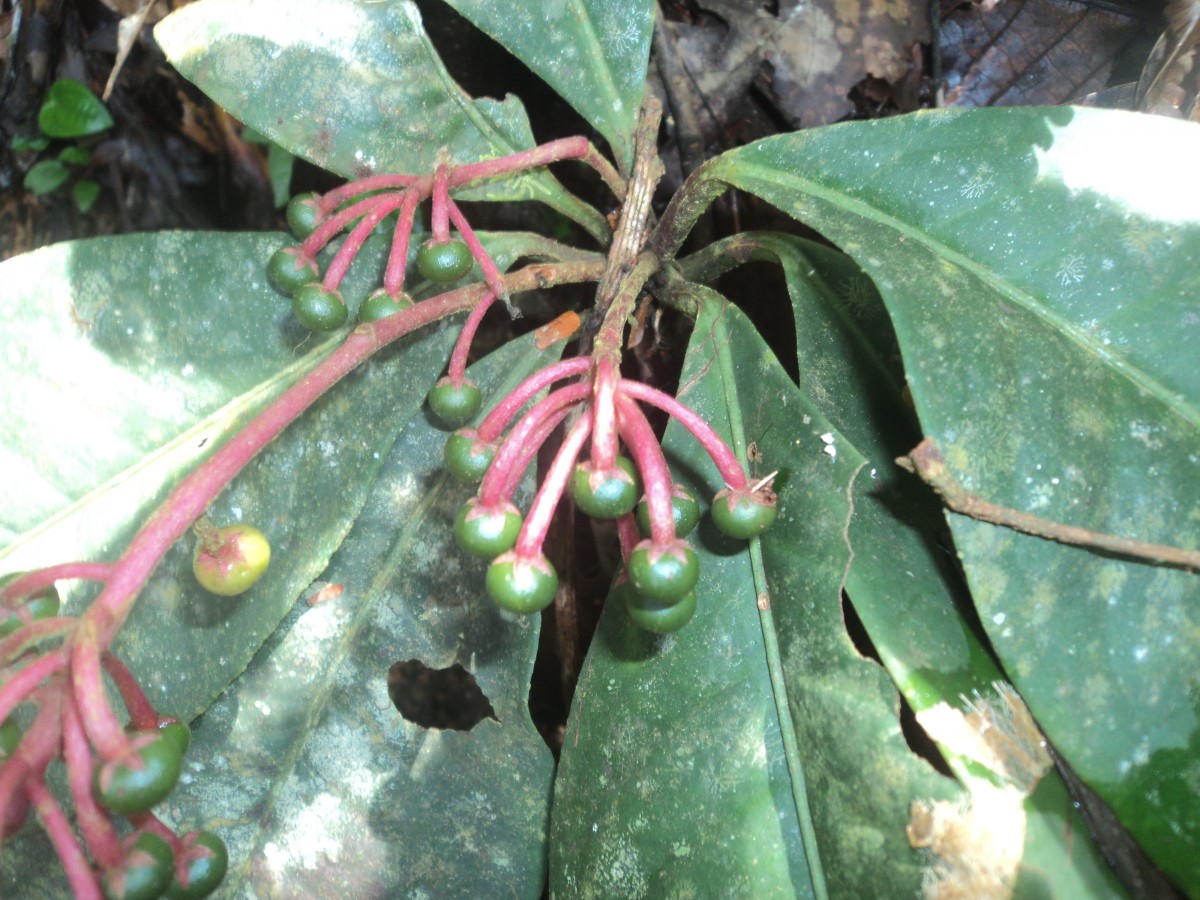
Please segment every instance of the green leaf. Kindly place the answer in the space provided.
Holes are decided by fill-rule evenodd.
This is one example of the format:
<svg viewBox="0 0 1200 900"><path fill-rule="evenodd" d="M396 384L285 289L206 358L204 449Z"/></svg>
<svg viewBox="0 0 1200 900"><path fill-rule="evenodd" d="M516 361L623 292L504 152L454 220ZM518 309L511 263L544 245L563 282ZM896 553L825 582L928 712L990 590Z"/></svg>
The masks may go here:
<svg viewBox="0 0 1200 900"><path fill-rule="evenodd" d="M113 125L113 120L101 101L84 85L72 79L62 78L53 83L47 92L38 116L39 127L47 135L54 138L75 138L94 134L105 130Z"/></svg>
<svg viewBox="0 0 1200 900"><path fill-rule="evenodd" d="M45 149L49 146L50 140L44 135L31 136L20 134L15 134L11 140L11 147L14 152L19 152L34 151L39 152Z"/></svg>
<svg viewBox="0 0 1200 900"><path fill-rule="evenodd" d="M1189 547L1200 545L1195 513L1200 500L1200 369L1194 365L1200 276L1191 261L1200 253L1200 191L1190 173L1200 142L1197 126L1145 116L1085 109L937 112L769 139L727 155L710 168L710 177L757 194L814 227L851 254L873 278L892 315L923 430L941 446L954 477L989 501L1094 530ZM983 624L1005 666L1058 751L1108 802L1154 860L1188 892L1200 891L1200 790L1189 776L1200 763L1200 702L1193 671L1200 644L1200 583L1194 575L1070 548L951 515L954 538Z"/></svg>
<svg viewBox="0 0 1200 900"><path fill-rule="evenodd" d="M282 242L281 236L164 234L64 243L4 263L4 319L25 336L2 360L6 424L0 449L7 462L0 484L3 497L0 567L11 571L77 559L112 560L173 484L326 354L337 341L314 342L290 317L288 305L265 281L265 261ZM322 570L356 516L381 458L408 417L416 413L445 361L453 335L436 329L415 335L364 370L349 376L257 458L209 508L216 524L245 520L261 528L273 543L273 564L251 592L239 598L215 598L196 585L190 571L191 538L176 543L147 584L116 647L164 710L188 719L203 709L243 668L307 583ZM344 289L352 306L363 297L377 270L357 265ZM94 590L79 585L68 592L68 607L77 611Z"/></svg>
<svg viewBox="0 0 1200 900"><path fill-rule="evenodd" d="M63 184L70 176L69 170L59 160L42 160L35 164L26 174L23 183L25 189L39 196L52 192Z"/></svg>
<svg viewBox="0 0 1200 900"><path fill-rule="evenodd" d="M992 816L1005 807L1013 833L1026 833L1017 879L1036 878L1048 897L1121 896L1125 894L1089 834L1087 825L1068 799L1065 784L1049 758L1036 752L1041 735L1019 716L1019 701L1002 682L1003 676L963 615L971 602L936 536L942 522L938 500L892 461L920 440L917 424L901 393L904 381L896 338L882 300L863 271L847 256L822 245L787 235L742 235L781 264L796 317L797 352L804 383L822 412L868 457L868 467L853 487L854 515L847 534L855 554L844 586L876 652L927 732L937 742L952 771L973 795L972 806ZM1024 752L1040 762L1024 769L1011 763ZM1011 787L1019 791L1017 798L1005 793Z"/></svg>
<svg viewBox="0 0 1200 900"><path fill-rule="evenodd" d="M78 181L72 188L73 199L79 211L85 214L91 209L99 195L100 189L99 183L90 179Z"/></svg>
<svg viewBox="0 0 1200 900"><path fill-rule="evenodd" d="M76 146L68 146L61 151L58 158L62 162L69 165L84 166L88 165L90 161L90 156L87 151L80 147Z"/></svg>
<svg viewBox="0 0 1200 900"><path fill-rule="evenodd" d="M845 440L836 461L823 451L832 426L795 386L742 315L711 292L696 288L702 306L681 377L680 399L740 445L752 438L779 472L780 517L761 541L761 560L753 549L719 535L706 518L691 540L702 562L694 621L675 634L661 639L635 629L622 609L606 608L582 675L567 729L553 809L551 891L574 896L686 895L811 896L814 892L799 824L809 806L829 896L901 896L918 891L921 860L904 838L911 800L954 796L954 787L909 752L899 731L896 693L882 668L857 656L843 625L839 587L849 560L844 533L851 512L846 493L862 461ZM672 422L664 440L674 474L700 497L710 496L719 485L713 466L695 440Z"/></svg>
<svg viewBox="0 0 1200 900"><path fill-rule="evenodd" d="M441 148L447 148L451 162L464 163L500 157L535 146L525 110L517 98L472 100L452 81L425 34L417 7L411 3L360 3L353 0L262 0L248 7L239 0L202 0L173 13L156 26L155 35L171 63L229 112L292 153L349 179L390 172L422 174L433 170ZM572 197L546 171L531 171L514 178L495 179L460 195L468 199L541 200L584 225L594 234L605 235L608 229L599 213Z"/></svg>
<svg viewBox="0 0 1200 900"><path fill-rule="evenodd" d="M267 167L273 194L273 200L276 207L283 207L287 202L290 196L290 187L294 166L295 156L274 142L270 142L267 151Z"/></svg>
<svg viewBox="0 0 1200 900"><path fill-rule="evenodd" d="M451 6L515 55L562 96L609 141L619 165L628 172L632 164L632 137L643 93L655 7L649 0L615 3L598 0L570 0L546 4L499 4L489 0L449 0Z"/></svg>

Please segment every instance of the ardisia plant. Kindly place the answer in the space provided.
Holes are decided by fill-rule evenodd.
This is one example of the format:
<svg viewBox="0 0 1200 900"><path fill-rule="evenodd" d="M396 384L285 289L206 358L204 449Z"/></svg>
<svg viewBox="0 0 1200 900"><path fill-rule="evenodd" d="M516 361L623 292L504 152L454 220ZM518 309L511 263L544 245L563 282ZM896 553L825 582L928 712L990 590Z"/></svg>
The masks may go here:
<svg viewBox="0 0 1200 900"><path fill-rule="evenodd" d="M581 135L536 143L519 101L469 98L444 69L411 2L197 0L156 28L167 58L234 115L285 149L348 179L334 190L292 198L284 235L129 236L53 247L4 263L2 306L36 351L7 353L8 458L0 624L0 856L6 896L388 895L559 896L1000 896L1027 889L1068 897L1200 891L1197 701L1200 383L1194 355L1200 203L1186 176L1200 143L1195 126L1128 114L1069 109L945 111L776 136L713 158L660 198L661 103L645 89L654 5L571 0L543 22L526 9L475 0L450 3L520 58L588 120L610 155ZM527 698L541 622L552 623L575 694L556 763L531 724ZM475 727L429 725L396 699L412 670L470 671L489 703ZM683 252L699 218L731 187L750 192L820 232L825 241L746 230ZM577 515L615 548L599 624L582 670L571 670L570 641L595 590L569 544ZM767 321L795 320L769 340L713 285L747 263L777 265L783 282ZM585 248L526 233L474 229L471 202L541 200ZM660 313L690 332L678 371L655 371L638 350ZM484 355L534 295L563 316ZM74 458L60 423L72 419L89 439ZM23 462L65 457L49 476ZM795 338L796 373L780 363ZM577 193L556 180L571 165Z"/></svg>

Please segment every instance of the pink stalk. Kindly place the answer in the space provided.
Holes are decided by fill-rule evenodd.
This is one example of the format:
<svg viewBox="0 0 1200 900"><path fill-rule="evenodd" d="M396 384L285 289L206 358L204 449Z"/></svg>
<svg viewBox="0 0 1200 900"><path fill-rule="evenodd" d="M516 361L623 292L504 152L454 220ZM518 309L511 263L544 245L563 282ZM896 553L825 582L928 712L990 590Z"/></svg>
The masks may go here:
<svg viewBox="0 0 1200 900"><path fill-rule="evenodd" d="M138 682L122 661L110 652L105 652L101 658L102 666L114 682L130 717L132 726L139 731L148 731L152 732L157 730L159 717L157 712Z"/></svg>
<svg viewBox="0 0 1200 900"><path fill-rule="evenodd" d="M181 840L178 835L151 811L146 811L130 817L131 824L137 829L151 832L161 837L170 844L177 861L181 858L184 848Z"/></svg>
<svg viewBox="0 0 1200 900"><path fill-rule="evenodd" d="M335 236L343 230L352 221L369 212L376 204L387 198L383 196L371 196L356 203L322 222L300 245L301 255L308 258L315 258L319 251Z"/></svg>
<svg viewBox="0 0 1200 900"><path fill-rule="evenodd" d="M473 305L483 286L471 286L407 307L386 318L355 329L335 351L277 399L176 487L129 545L112 570L107 584L80 620L80 626L72 645L72 676L83 722L90 740L102 753L113 747L121 732L107 703L89 703L85 698L99 688L99 647L107 647L130 610L139 591L167 549L201 517L212 500L260 450L344 376L388 343L425 325ZM94 678L94 685L89 692L84 681Z"/></svg>
<svg viewBox="0 0 1200 900"><path fill-rule="evenodd" d="M428 180L428 176L420 176L397 174L384 174L365 178L349 182L318 197L319 208L327 215L351 197L380 190L401 189L408 189L421 182Z"/></svg>
<svg viewBox="0 0 1200 900"><path fill-rule="evenodd" d="M627 564L634 549L641 539L637 526L635 517L633 513L628 513L618 518L616 522L617 531L623 560Z"/></svg>
<svg viewBox="0 0 1200 900"><path fill-rule="evenodd" d="M66 817L40 778L26 782L25 788L59 857L76 900L101 900L101 892L97 877L76 840L75 835Z"/></svg>
<svg viewBox="0 0 1200 900"><path fill-rule="evenodd" d="M405 195L405 200L400 210L385 271L383 285L388 294L394 298L402 292L406 273L409 243L416 209L421 199L421 194L415 190L408 190Z"/></svg>
<svg viewBox="0 0 1200 900"><path fill-rule="evenodd" d="M585 400L591 392L590 385L583 383L567 386L553 392L538 403L524 416L498 450L481 484L479 493L480 503L487 508L491 508L504 499L501 489L510 479L510 471L522 456L523 448L544 421L557 412Z"/></svg>
<svg viewBox="0 0 1200 900"><path fill-rule="evenodd" d="M528 150L495 159L455 167L450 173L450 187L454 188L475 181L571 159L582 161L595 169L604 181L619 199L624 199L625 185L608 160L598 153L588 140L580 135L553 141Z"/></svg>
<svg viewBox="0 0 1200 900"><path fill-rule="evenodd" d="M606 355L598 359L594 384L595 395L593 404L595 421L595 428L592 436L591 459L593 471L606 471L613 468L618 451L615 399L619 376L615 370L612 358Z"/></svg>
<svg viewBox="0 0 1200 900"><path fill-rule="evenodd" d="M325 288L330 291L337 290L345 276L354 258L361 249L362 245L378 223L394 210L402 206L407 200L407 193L380 196L370 212L366 214L352 230L328 266L323 281Z"/></svg>
<svg viewBox="0 0 1200 900"><path fill-rule="evenodd" d="M65 668L67 656L63 648L56 649L35 660L8 678L0 689L0 722L7 718L11 713L44 679Z"/></svg>
<svg viewBox="0 0 1200 900"><path fill-rule="evenodd" d="M592 416L586 411L575 423L568 432L545 476L526 517L514 549L517 556L526 559L537 559L541 554L544 541L553 518L554 512L565 489L567 481L592 426Z"/></svg>
<svg viewBox="0 0 1200 900"><path fill-rule="evenodd" d="M633 456L644 484L649 515L652 542L658 546L666 546L674 543L676 537L671 499L672 483L670 472L661 447L649 423L639 407L626 397L619 397L617 411L620 433Z"/></svg>
<svg viewBox="0 0 1200 900"><path fill-rule="evenodd" d="M712 459L727 486L733 489L743 489L747 483L745 473L733 452L704 419L672 397L643 383L624 380L619 388L620 392L628 396L651 404L665 411L691 432Z"/></svg>
<svg viewBox="0 0 1200 900"><path fill-rule="evenodd" d="M101 673L100 654L101 642L97 635L97 625L89 615L83 616L70 645L70 664L71 690L74 696L74 702L81 715L88 737L103 761L112 760L126 752L129 745L129 738L108 701Z"/></svg>
<svg viewBox="0 0 1200 900"><path fill-rule="evenodd" d="M69 695L65 700L63 712L63 754L66 764L69 785L74 803L76 819L88 850L101 868L106 869L122 865L123 857L119 838L109 816L97 805L92 789L92 755L76 708Z"/></svg>
<svg viewBox="0 0 1200 900"><path fill-rule="evenodd" d="M436 166L433 178L431 209L431 226L432 239L433 243L444 243L449 240L448 211L450 201L448 191L448 167L444 161L439 160Z"/></svg>
<svg viewBox="0 0 1200 900"><path fill-rule="evenodd" d="M53 586L56 581L76 579L102 581L107 580L112 568L111 563L74 562L60 564L25 573L7 584L0 593L0 599L6 607L18 599L23 599L47 587Z"/></svg>
<svg viewBox="0 0 1200 900"><path fill-rule="evenodd" d="M48 638L64 635L73 630L77 621L76 617L66 616L35 620L26 624L0 642L0 664L12 662L37 643Z"/></svg>
<svg viewBox="0 0 1200 900"><path fill-rule="evenodd" d="M485 314L496 300L496 293L489 291L470 313L456 341L448 366L448 375L452 383L456 385L461 385L465 378L465 370L471 345L480 323Z"/></svg>
<svg viewBox="0 0 1200 900"><path fill-rule="evenodd" d="M477 238L470 226L456 204L447 198L447 206L450 219L480 267L482 274L490 289L499 297L504 298L507 304L507 292L500 272Z"/></svg>
<svg viewBox="0 0 1200 900"><path fill-rule="evenodd" d="M485 418L478 428L479 440L489 443L497 439L518 412L541 390L556 381L587 372L592 364L588 357L578 357L559 362L538 371L526 379L503 399Z"/></svg>
<svg viewBox="0 0 1200 900"><path fill-rule="evenodd" d="M501 495L504 500L511 500L526 471L547 439L571 412L573 407L568 406L547 417L522 445L520 455L508 471L508 476L503 485Z"/></svg>

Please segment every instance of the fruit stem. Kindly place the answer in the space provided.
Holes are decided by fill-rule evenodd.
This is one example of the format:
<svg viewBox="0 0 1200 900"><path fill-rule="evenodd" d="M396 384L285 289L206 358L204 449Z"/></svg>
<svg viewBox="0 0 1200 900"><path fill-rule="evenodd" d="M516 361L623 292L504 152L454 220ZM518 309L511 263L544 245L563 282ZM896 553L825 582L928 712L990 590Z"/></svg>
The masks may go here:
<svg viewBox="0 0 1200 900"><path fill-rule="evenodd" d="M623 560L628 564L629 558L637 544L642 540L638 530L635 515L630 512L616 519L616 527Z"/></svg>
<svg viewBox="0 0 1200 900"><path fill-rule="evenodd" d="M64 635L74 629L78 619L73 616L61 616L32 621L24 625L0 642L0 665L6 665L17 659L31 647L47 638Z"/></svg>
<svg viewBox="0 0 1200 900"><path fill-rule="evenodd" d="M620 434L631 453L641 474L645 491L649 515L651 538L655 545L666 546L673 543L676 537L672 501L672 481L668 465L660 445L647 419L636 403L624 396L620 396L617 401L617 411Z"/></svg>
<svg viewBox="0 0 1200 900"><path fill-rule="evenodd" d="M461 385L465 378L465 371L471 345L480 323L488 310L496 300L496 294L490 291L469 314L459 334L448 365L448 376L452 384Z"/></svg>
<svg viewBox="0 0 1200 900"><path fill-rule="evenodd" d="M314 259L320 251L330 240L344 229L348 223L367 213L384 198L377 196L371 196L356 203L321 223L300 245L300 253L303 258Z"/></svg>
<svg viewBox="0 0 1200 900"><path fill-rule="evenodd" d="M432 240L436 245L450 241L448 213L449 204L447 154L446 148L441 148L438 153L438 157L433 177L430 226L432 235Z"/></svg>
<svg viewBox="0 0 1200 900"><path fill-rule="evenodd" d="M327 291L334 291L338 289L352 262L365 241L380 221L407 201L408 193L379 196L374 206L357 224L351 231L328 266L322 282Z"/></svg>
<svg viewBox="0 0 1200 900"><path fill-rule="evenodd" d="M19 602L43 589L54 585L56 581L75 579L83 580L104 581L110 576L112 569L111 563L73 562L54 565L26 573L6 584L0 594L0 602L4 606L13 607Z"/></svg>
<svg viewBox="0 0 1200 900"><path fill-rule="evenodd" d="M63 718L63 752L76 818L88 852L102 869L113 868L123 863L120 841L110 819L97 805L92 789L93 763L91 753L78 712L71 697L67 695L64 699Z"/></svg>
<svg viewBox="0 0 1200 900"><path fill-rule="evenodd" d="M612 165L584 136L573 136L552 141L531 149L495 159L455 167L450 174L450 187L458 187L473 181L547 165L556 162L571 159L579 160L593 168L618 199L624 199L625 183Z"/></svg>
<svg viewBox="0 0 1200 900"><path fill-rule="evenodd" d="M605 354L597 357L596 372L593 382L594 394L593 405L594 429L592 435L591 460L593 471L608 471L614 467L618 449L615 401L616 389L619 378L612 356Z"/></svg>
<svg viewBox="0 0 1200 900"><path fill-rule="evenodd" d="M508 470L508 475L503 484L499 495L510 502L526 471L547 439L572 412L572 407L568 406L558 410L546 418L521 446L519 455Z"/></svg>
<svg viewBox="0 0 1200 900"><path fill-rule="evenodd" d="M107 761L116 758L127 750L129 741L107 699L101 672L100 656L101 648L99 615L93 615L96 611L107 612L99 603L99 598L82 618L70 643L70 678L75 703L88 737L102 759Z"/></svg>
<svg viewBox="0 0 1200 900"><path fill-rule="evenodd" d="M591 386L585 383L571 385L558 389L536 404L517 424L498 450L482 481L479 492L480 502L489 508L507 497L503 492L505 486L509 483L512 470L523 457L528 460L525 450L531 448L535 452L538 445L531 440L532 436L539 431L542 423L558 412L585 400L591 392Z"/></svg>
<svg viewBox="0 0 1200 900"><path fill-rule="evenodd" d="M447 199L448 214L460 236L479 265L488 287L508 306L510 314L514 319L521 314L512 306L501 274L489 254L485 250L458 207L452 200Z"/></svg>
<svg viewBox="0 0 1200 900"><path fill-rule="evenodd" d="M68 820L42 780L38 778L27 782L25 789L59 857L74 896L76 900L100 900L102 895L96 875L75 838L74 832Z"/></svg>
<svg viewBox="0 0 1200 900"><path fill-rule="evenodd" d="M116 685L134 728L139 731L157 731L159 717L157 712L139 684L125 664L110 651L103 653L101 660L102 666Z"/></svg>
<svg viewBox="0 0 1200 900"><path fill-rule="evenodd" d="M515 415L541 390L556 381L585 373L592 367L592 361L586 357L577 357L558 362L536 372L527 378L511 392L488 414L480 425L477 432L479 439L487 444L495 441L508 426Z"/></svg>
<svg viewBox="0 0 1200 900"><path fill-rule="evenodd" d="M17 706L31 694L43 680L66 667L67 655L65 649L60 647L40 657L7 678L0 690L0 722L7 718Z"/></svg>
<svg viewBox="0 0 1200 900"><path fill-rule="evenodd" d="M621 393L659 408L674 418L692 434L710 456L728 487L738 489L746 488L747 480L745 473L733 452L704 419L674 398L643 383L626 380L622 382L619 389Z"/></svg>
<svg viewBox="0 0 1200 900"><path fill-rule="evenodd" d="M376 191L393 189L408 190L422 182L428 180L428 176L422 176L398 174L387 174L383 175L371 176L344 184L318 197L318 207L326 216L349 198Z"/></svg>
<svg viewBox="0 0 1200 900"><path fill-rule="evenodd" d="M408 258L408 250L416 209L421 200L421 193L413 188L405 192L404 202L401 207L394 233L384 276L383 285L388 294L394 298L402 292L406 273Z"/></svg>
<svg viewBox="0 0 1200 900"><path fill-rule="evenodd" d="M586 412L571 426L545 475L523 524L514 549L518 557L532 560L539 556L556 508L565 488L572 469L593 425L590 410Z"/></svg>

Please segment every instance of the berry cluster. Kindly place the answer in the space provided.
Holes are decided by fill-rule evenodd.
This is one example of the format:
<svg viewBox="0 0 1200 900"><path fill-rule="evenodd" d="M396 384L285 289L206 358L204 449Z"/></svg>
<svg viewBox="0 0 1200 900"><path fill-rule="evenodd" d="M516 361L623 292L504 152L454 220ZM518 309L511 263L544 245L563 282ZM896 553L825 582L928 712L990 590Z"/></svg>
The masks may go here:
<svg viewBox="0 0 1200 900"><path fill-rule="evenodd" d="M459 511L454 534L464 550L492 560L486 576L487 591L500 606L516 612L537 612L553 602L559 579L542 551L554 510L564 492L569 492L577 507L593 519L615 520L626 568L618 589L633 620L648 630L665 633L682 627L693 615L699 570L696 554L684 539L700 519L700 507L685 489L673 483L661 447L639 403L646 403L665 411L688 429L708 452L727 486L718 493L711 508L715 525L730 536L744 540L762 533L776 517L776 499L768 483L750 484L731 450L701 417L668 395L645 384L620 377L609 357L568 359L530 376L490 411L477 428L461 428L448 439L444 459L449 470L464 481L481 481L479 492ZM564 423L565 435L523 520L512 500L515 489L543 443ZM452 427L471 417L479 405L478 392L465 415L448 415L433 389L429 405ZM520 413L543 389L555 387L514 423Z"/></svg>
<svg viewBox="0 0 1200 900"><path fill-rule="evenodd" d="M216 527L204 515L215 497L259 451L344 376L390 341L446 316L469 310L445 375L429 392L429 407L452 428L467 424L482 406L481 390L465 376L469 349L486 310L512 292L553 284L603 280L607 264L599 258L535 266L501 276L449 194L452 188L569 158L588 163L621 198L627 186L585 138L569 138L499 159L455 167L441 159L431 175L372 176L318 197L297 198L288 208L289 223L303 241L276 253L268 263L271 280L291 296L296 319L312 330L336 330L349 318L338 287L369 233L394 212L398 215L382 286L358 311L362 326L180 482L114 562L70 562L0 580L0 841L20 828L32 806L58 854L73 891L80 898L204 897L216 888L226 872L227 852L219 837L201 830L179 836L151 811L175 789L190 736L186 724L158 714L126 666L108 650L151 573L171 546L193 527L198 538L192 566L196 580L211 593L232 597L248 589L266 570L271 552L265 535L247 524ZM503 608L523 612L539 611L554 600L558 578L542 549L555 507L566 490L591 517L615 519L626 564L617 589L635 622L654 632L676 631L693 615L699 569L696 554L683 538L700 517L697 503L672 481L662 450L640 404L651 404L679 420L707 449L726 484L712 503L716 526L738 538L751 538L766 529L777 513L769 479L751 485L732 452L702 418L665 393L619 375L624 329L642 282L630 277L604 309L603 321L589 356L562 361L533 375L497 404L476 428L457 431L446 444L446 464L456 475L483 483L458 517L454 530L463 547L490 560L486 589ZM432 238L417 253L418 270L434 284L449 285L479 265L483 283L452 289L414 304L403 291L408 248L417 206L430 198ZM562 425L566 432L525 518L511 501L533 457ZM89 580L103 585L93 602L77 616L61 616L57 580ZM59 759L64 764L75 825L46 786L46 770ZM322 275L316 261L318 253L343 230L349 232ZM128 725L114 711L105 688L105 675L116 685L128 716ZM646 273L659 266L649 253Z"/></svg>
<svg viewBox="0 0 1200 900"><path fill-rule="evenodd" d="M130 716L129 725L94 750L83 723L85 712L108 703L99 671L87 672L72 686L69 644L38 656L38 644L76 630L77 619L59 615L60 600L53 581L66 578L106 579L110 566L82 562L6 578L0 597L0 659L9 671L0 693L0 837L8 837L22 826L32 806L54 845L77 897L107 897L116 900L152 900L157 897L198 898L211 894L222 881L227 867L227 850L219 837L208 831L195 831L179 836L150 810L172 792L179 778L191 735L187 726L175 718L159 715L124 664L110 653L103 654L99 664L115 684ZM50 763L61 756L81 841L45 782ZM22 702L37 708L31 722L22 730L13 714ZM117 820L124 820L128 827L118 829Z"/></svg>

